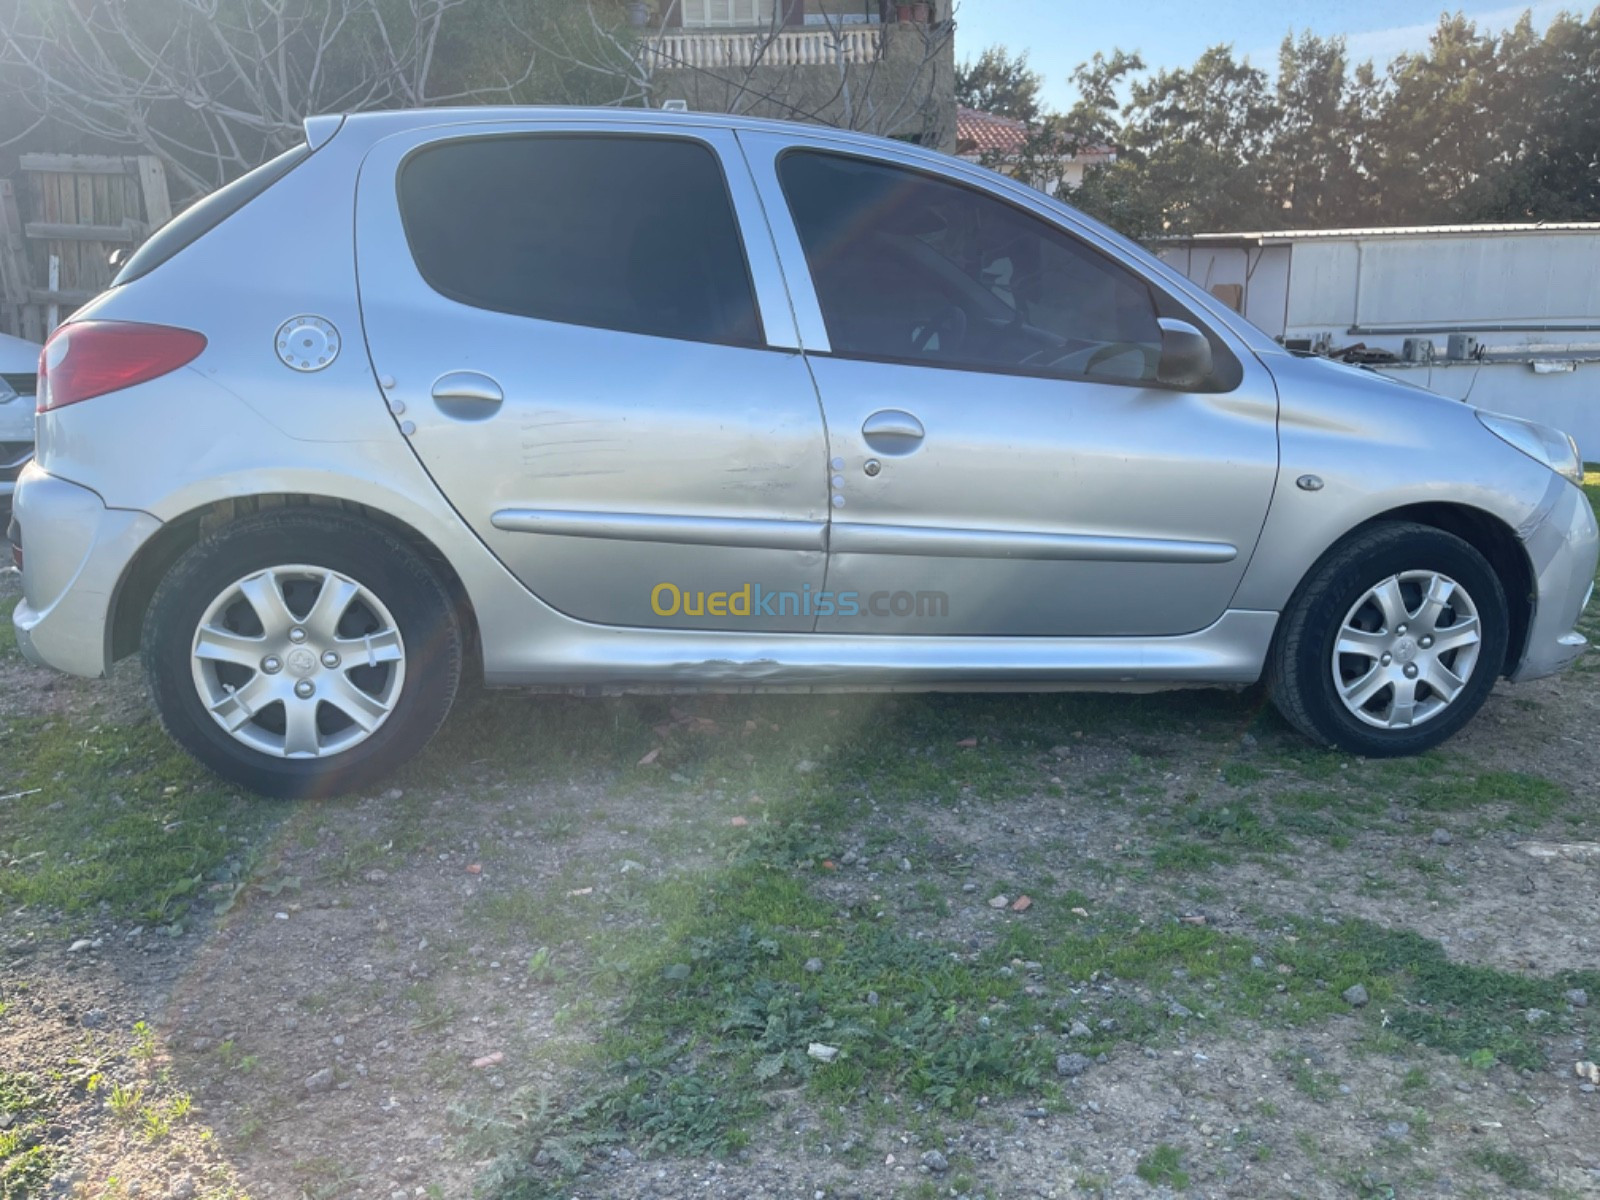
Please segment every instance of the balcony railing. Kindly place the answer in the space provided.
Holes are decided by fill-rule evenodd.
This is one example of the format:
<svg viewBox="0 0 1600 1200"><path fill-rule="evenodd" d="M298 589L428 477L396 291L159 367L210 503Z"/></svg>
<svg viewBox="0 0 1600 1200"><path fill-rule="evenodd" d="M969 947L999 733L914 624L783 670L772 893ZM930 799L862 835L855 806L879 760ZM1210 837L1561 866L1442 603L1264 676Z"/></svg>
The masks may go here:
<svg viewBox="0 0 1600 1200"><path fill-rule="evenodd" d="M750 33L726 33L707 31L676 31L651 37L641 48L643 62L658 69L685 68L711 69L761 66L790 67L847 63L869 63L879 59L882 29L874 26L858 26L840 29L790 30Z"/></svg>

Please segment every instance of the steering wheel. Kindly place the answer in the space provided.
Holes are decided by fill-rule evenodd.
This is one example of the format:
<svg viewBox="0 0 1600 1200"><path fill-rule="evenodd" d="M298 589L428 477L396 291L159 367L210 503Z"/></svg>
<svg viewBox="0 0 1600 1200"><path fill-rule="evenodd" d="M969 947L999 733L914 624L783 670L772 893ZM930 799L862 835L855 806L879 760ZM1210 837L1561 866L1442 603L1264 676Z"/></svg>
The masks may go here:
<svg viewBox="0 0 1600 1200"><path fill-rule="evenodd" d="M964 309L950 305L913 332L913 348L918 354L927 352L935 337L939 339L939 350L944 353L956 349L964 342L968 327L968 320Z"/></svg>

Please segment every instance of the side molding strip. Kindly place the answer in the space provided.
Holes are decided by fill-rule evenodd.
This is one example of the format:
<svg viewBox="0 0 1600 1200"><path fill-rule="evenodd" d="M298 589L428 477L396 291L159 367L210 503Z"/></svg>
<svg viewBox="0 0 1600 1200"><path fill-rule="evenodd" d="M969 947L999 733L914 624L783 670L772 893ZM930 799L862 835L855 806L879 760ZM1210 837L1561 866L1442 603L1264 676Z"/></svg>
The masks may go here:
<svg viewBox="0 0 1600 1200"><path fill-rule="evenodd" d="M561 536L692 545L717 545L750 548L805 551L821 551L827 548L827 527L826 522L574 511L533 509L506 509L495 512L490 519L495 528L507 531Z"/></svg>
<svg viewBox="0 0 1600 1200"><path fill-rule="evenodd" d="M834 522L829 539L831 552L888 555L915 555L978 558L1178 563L1187 564L1230 562L1238 556L1237 548L1231 544L1184 540L993 530L969 530Z"/></svg>

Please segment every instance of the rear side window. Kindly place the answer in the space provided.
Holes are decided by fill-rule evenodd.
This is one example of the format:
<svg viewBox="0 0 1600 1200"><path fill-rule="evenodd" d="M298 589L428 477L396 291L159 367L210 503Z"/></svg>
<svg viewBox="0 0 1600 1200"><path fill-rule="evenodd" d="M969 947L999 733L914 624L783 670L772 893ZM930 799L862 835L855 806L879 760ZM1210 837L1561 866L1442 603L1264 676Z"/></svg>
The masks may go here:
<svg viewBox="0 0 1600 1200"><path fill-rule="evenodd" d="M285 152L229 184L196 202L162 227L131 256L113 281L113 286L127 283L149 273L261 195L312 154L309 146L302 144Z"/></svg>
<svg viewBox="0 0 1600 1200"><path fill-rule="evenodd" d="M704 144L681 139L610 136L539 135L454 141L424 149L410 158L400 171L399 196L402 218L416 264L430 287L463 304L532 318L700 342L753 346L763 341L747 264L719 161Z"/></svg>

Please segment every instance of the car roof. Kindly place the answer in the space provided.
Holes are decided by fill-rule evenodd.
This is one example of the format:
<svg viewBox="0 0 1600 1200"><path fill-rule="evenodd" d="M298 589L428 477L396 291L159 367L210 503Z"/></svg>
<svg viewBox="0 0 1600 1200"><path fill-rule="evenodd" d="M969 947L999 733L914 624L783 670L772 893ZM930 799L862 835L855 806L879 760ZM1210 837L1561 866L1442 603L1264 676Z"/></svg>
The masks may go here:
<svg viewBox="0 0 1600 1200"><path fill-rule="evenodd" d="M23 339L0 333L0 374L27 374L37 370L41 346Z"/></svg>
<svg viewBox="0 0 1600 1200"><path fill-rule="evenodd" d="M335 114L306 118L307 136L313 147L327 140L335 129L348 129L375 138L412 130L475 123L508 122L581 122L598 124L657 125L666 128L728 129L756 131L800 138L826 137L830 141L853 143L861 146L933 153L908 142L816 124L716 113L638 108L525 105L519 106L442 106L418 109L366 111L342 116Z"/></svg>

